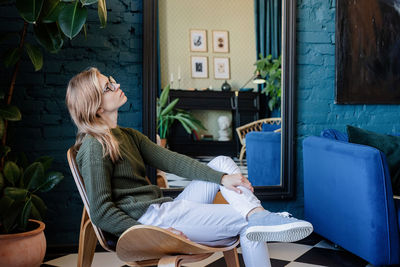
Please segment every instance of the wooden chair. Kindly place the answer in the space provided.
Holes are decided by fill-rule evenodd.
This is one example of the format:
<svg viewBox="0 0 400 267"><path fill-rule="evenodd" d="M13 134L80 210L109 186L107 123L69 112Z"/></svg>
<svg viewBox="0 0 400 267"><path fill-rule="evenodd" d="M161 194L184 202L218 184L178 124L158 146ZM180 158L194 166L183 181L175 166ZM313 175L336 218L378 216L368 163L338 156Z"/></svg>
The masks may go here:
<svg viewBox="0 0 400 267"><path fill-rule="evenodd" d="M266 119L261 119L244 125L236 128L236 131L238 135L238 137L242 146L240 153L239 160L242 161L246 150L245 138L246 134L252 131L262 131L262 126L264 123L274 125L274 124L279 125L281 124L281 118L264 118ZM278 129L274 131L277 132L281 131L281 129Z"/></svg>
<svg viewBox="0 0 400 267"><path fill-rule="evenodd" d="M76 153L71 147L67 153L68 162L73 176L84 205L81 222L78 255L77 267L86 267L91 266L93 259L97 242L107 251L116 252L117 256L129 266L148 266L152 265L165 266L180 266L182 264L204 260L216 252L223 252L227 266L239 267L239 261L236 247L239 242L238 238L232 238L230 246L220 247L212 247L203 245L187 240L164 229L158 227L146 225L141 225L133 226L124 232L119 239L103 231L92 223L90 219L89 204L82 177L79 172L76 162Z"/></svg>

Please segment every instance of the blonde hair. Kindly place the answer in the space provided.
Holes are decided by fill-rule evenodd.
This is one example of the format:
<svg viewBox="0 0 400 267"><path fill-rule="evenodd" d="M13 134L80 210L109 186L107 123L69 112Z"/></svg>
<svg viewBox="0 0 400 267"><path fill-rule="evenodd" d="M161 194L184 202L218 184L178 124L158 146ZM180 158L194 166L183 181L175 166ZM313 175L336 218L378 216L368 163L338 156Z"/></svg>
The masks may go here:
<svg viewBox="0 0 400 267"><path fill-rule="evenodd" d="M106 123L97 113L101 105L103 90L99 81L100 71L96 68L92 67L76 75L69 81L66 94L66 104L72 118L78 129L76 140L74 147L75 151L77 151L81 145L84 137L89 134L98 140L102 146L103 150L103 157L109 156L114 163L121 158L118 142L111 133L110 129Z"/></svg>

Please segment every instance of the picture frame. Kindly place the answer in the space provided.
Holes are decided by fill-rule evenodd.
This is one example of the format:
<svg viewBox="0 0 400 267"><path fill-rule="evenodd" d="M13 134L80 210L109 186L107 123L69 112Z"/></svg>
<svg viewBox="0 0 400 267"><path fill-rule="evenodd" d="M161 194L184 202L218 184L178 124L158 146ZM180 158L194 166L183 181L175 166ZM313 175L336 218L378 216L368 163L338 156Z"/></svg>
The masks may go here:
<svg viewBox="0 0 400 267"><path fill-rule="evenodd" d="M194 78L208 78L208 57L204 56L191 56L191 77Z"/></svg>
<svg viewBox="0 0 400 267"><path fill-rule="evenodd" d="M400 54L398 38L400 34L400 15L397 7L388 1L373 0L369 1L360 1L352 2L345 0L337 0L336 4L335 55L335 71L336 75L335 84L335 104L400 104L400 66L399 62ZM362 23L359 21L369 21L374 23ZM379 17L379 22L374 21Z"/></svg>
<svg viewBox="0 0 400 267"><path fill-rule="evenodd" d="M214 57L214 78L217 79L227 80L230 79L230 59L227 57Z"/></svg>
<svg viewBox="0 0 400 267"><path fill-rule="evenodd" d="M207 44L207 32L206 30L198 29L190 29L189 33L190 47L190 51L193 52L206 52L208 51Z"/></svg>
<svg viewBox="0 0 400 267"><path fill-rule="evenodd" d="M213 52L216 53L229 53L229 32L225 30L213 30L212 33L213 39L212 44L213 42Z"/></svg>

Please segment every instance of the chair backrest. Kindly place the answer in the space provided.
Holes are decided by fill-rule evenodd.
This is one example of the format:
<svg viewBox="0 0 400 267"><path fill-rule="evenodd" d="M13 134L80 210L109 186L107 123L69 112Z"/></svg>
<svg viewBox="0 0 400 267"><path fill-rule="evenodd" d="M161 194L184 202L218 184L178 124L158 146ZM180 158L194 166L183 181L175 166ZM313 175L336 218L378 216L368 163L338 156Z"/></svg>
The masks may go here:
<svg viewBox="0 0 400 267"><path fill-rule="evenodd" d="M67 153L67 157L70 169L75 182L79 192L82 200L84 204L84 207L90 219L90 207L83 179L79 171L76 161L76 151L72 147L68 149ZM92 223L93 228L98 240L100 244L105 250L110 251L115 251L111 247L107 245L107 241L104 234L101 229Z"/></svg>
<svg viewBox="0 0 400 267"><path fill-rule="evenodd" d="M237 132L239 139L242 145L245 145L245 137L247 133L254 131L262 131L262 126L263 124L280 125L282 120L280 119L282 118L264 118L266 119L261 119L244 125L236 128L236 132Z"/></svg>

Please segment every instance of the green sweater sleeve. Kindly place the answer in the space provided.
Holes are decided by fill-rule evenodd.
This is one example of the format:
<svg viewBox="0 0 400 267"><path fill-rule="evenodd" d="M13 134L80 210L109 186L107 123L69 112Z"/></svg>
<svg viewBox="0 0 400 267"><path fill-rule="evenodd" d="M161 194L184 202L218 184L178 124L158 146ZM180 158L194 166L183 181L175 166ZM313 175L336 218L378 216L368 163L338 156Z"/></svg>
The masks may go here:
<svg viewBox="0 0 400 267"><path fill-rule="evenodd" d="M105 231L112 233L122 234L123 231L134 225L141 224L129 216L123 211L116 206L112 199L111 179L113 170L113 164L108 157L104 158L103 157L101 144L94 137L86 137L78 152L77 159L78 165L84 181L90 207L90 218L95 225Z"/></svg>
<svg viewBox="0 0 400 267"><path fill-rule="evenodd" d="M132 130L131 132L137 140L141 154L145 162L150 165L163 171L175 174L182 177L192 180L202 180L220 184L222 176L226 173L217 171L200 162L189 157L166 149L159 146L153 142L146 136L136 130Z"/></svg>

